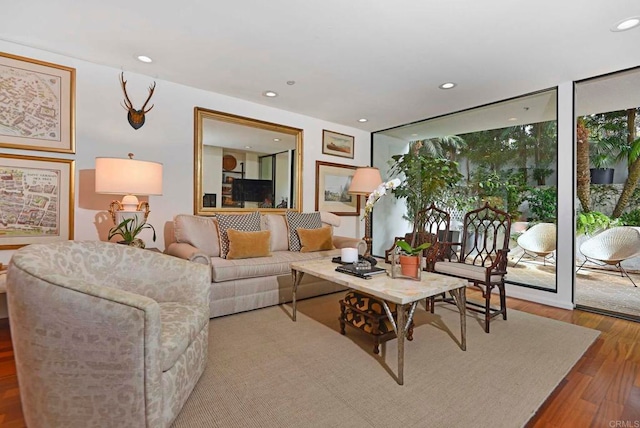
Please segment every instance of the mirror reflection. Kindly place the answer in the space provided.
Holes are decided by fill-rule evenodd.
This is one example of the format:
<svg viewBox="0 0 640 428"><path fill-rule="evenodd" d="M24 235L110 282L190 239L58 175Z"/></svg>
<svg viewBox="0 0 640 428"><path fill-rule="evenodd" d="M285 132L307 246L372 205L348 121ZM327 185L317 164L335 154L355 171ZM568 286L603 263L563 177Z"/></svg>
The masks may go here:
<svg viewBox="0 0 640 428"><path fill-rule="evenodd" d="M198 215L209 215L221 211L272 211L299 210L300 203L301 175L300 171L301 159L302 133L300 129L196 107L195 112L195 148L194 212Z"/></svg>

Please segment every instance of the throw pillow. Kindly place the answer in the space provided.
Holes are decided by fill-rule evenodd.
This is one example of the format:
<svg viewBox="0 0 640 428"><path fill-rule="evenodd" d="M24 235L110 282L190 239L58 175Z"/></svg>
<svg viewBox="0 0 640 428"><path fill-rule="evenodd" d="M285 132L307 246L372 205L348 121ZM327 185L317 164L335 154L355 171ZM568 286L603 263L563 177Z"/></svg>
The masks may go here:
<svg viewBox="0 0 640 428"><path fill-rule="evenodd" d="M289 238L289 250L299 252L301 248L300 240L297 231L298 228L311 229L319 229L322 225L320 214L319 212L305 213L300 213L287 211L286 216Z"/></svg>
<svg viewBox="0 0 640 428"><path fill-rule="evenodd" d="M243 231L260 231L261 229L259 212L254 212L249 214L219 214L215 217L218 219L218 227L220 246L220 257L226 258L229 248L229 240L227 232L229 229L233 229Z"/></svg>
<svg viewBox="0 0 640 428"><path fill-rule="evenodd" d="M301 252L313 252L318 251L331 250L335 248L332 242L332 229L329 227L322 227L318 229L310 229L298 228L297 230L301 244Z"/></svg>
<svg viewBox="0 0 640 428"><path fill-rule="evenodd" d="M270 231L246 232L240 231L233 229L228 229L227 233L229 241L229 248L226 259L242 259L258 257L266 257L271 256L270 247Z"/></svg>

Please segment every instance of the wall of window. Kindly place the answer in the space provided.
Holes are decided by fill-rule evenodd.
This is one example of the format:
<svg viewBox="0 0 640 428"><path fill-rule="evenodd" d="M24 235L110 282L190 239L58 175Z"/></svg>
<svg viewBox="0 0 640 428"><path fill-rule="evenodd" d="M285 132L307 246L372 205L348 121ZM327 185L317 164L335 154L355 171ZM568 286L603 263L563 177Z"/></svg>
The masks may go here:
<svg viewBox="0 0 640 428"><path fill-rule="evenodd" d="M374 133L372 145L373 165L379 167L384 179L393 178L397 173L392 157L409 153L446 161L446 165L455 166L460 175L456 182L420 201L423 205L429 200L452 214L452 231L459 230L464 214L486 202L511 214L513 225L508 280L514 286L557 292L555 258L535 259L526 254L517 262L523 252L517 241L518 236L536 223L557 223L558 139L557 105L557 90L553 89ZM380 199L373 210L373 253L380 256L391 246L395 237L412 231L412 212L416 210L407 199L388 196ZM432 173L436 180L440 173L437 168Z"/></svg>
<svg viewBox="0 0 640 428"><path fill-rule="evenodd" d="M577 152L576 161L577 187L576 220L578 228L575 239L576 259L579 266L585 260L580 248L585 241L601 242L596 253L587 253L592 257L604 257L612 252L624 253L622 240L598 241L599 231L606 228L612 229L621 226L640 227L640 191L637 186L640 172L640 67L582 81L575 83L575 112L577 127ZM630 257L621 262L628 277L621 276L616 266L601 266L597 259L592 259L575 274L575 304L608 312L616 312L619 316L640 318L640 298L632 283L640 284L640 257ZM627 229L617 229L621 233L634 233Z"/></svg>

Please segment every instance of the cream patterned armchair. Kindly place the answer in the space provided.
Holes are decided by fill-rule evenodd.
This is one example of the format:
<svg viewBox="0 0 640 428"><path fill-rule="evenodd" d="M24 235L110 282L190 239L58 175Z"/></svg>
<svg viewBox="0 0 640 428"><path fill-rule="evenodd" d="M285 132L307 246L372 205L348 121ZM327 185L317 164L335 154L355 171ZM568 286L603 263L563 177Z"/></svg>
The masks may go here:
<svg viewBox="0 0 640 428"><path fill-rule="evenodd" d="M15 253L10 264L7 281L10 324L24 416L29 427L77 427L100 426L135 427L166 427L174 420L203 372L207 360L210 276L210 267L150 251L104 242L67 242L26 246Z"/></svg>

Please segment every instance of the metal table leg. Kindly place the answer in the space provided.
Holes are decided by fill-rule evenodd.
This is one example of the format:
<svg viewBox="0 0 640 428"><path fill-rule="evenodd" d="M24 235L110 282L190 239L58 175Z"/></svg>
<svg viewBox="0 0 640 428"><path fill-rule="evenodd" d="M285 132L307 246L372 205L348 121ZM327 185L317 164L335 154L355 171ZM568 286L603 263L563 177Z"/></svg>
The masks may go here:
<svg viewBox="0 0 640 428"><path fill-rule="evenodd" d="M409 317L406 317L406 311L407 305L396 304L397 314L397 323L394 319L387 302L382 300L383 307L388 318L396 334L398 347L398 384L403 386L404 356L404 340L407 332L407 328L410 324L414 313L418 303L417 301L410 304Z"/></svg>
<svg viewBox="0 0 640 428"><path fill-rule="evenodd" d="M304 272L299 271L292 269L292 280L293 284L292 289L292 320L296 322L296 315L297 311L296 304L296 295L297 289L304 275Z"/></svg>
<svg viewBox="0 0 640 428"><path fill-rule="evenodd" d="M450 293L457 306L460 313L461 339L461 344L460 346L463 351L466 351L466 286L453 290L451 290Z"/></svg>
<svg viewBox="0 0 640 428"><path fill-rule="evenodd" d="M397 334L398 357L398 384L403 386L404 356L404 350L405 328L405 305L397 305L397 329L396 336Z"/></svg>

